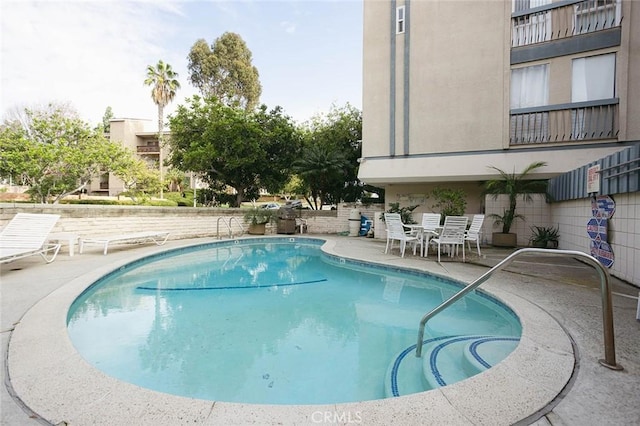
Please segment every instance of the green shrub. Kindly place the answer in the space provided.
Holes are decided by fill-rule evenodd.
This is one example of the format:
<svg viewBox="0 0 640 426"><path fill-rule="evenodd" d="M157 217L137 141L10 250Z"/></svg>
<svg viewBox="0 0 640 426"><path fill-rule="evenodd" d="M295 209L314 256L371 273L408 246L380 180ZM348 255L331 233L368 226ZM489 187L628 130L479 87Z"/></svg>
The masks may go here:
<svg viewBox="0 0 640 426"><path fill-rule="evenodd" d="M418 207L418 205L414 205L406 207L400 207L400 203L389 203L390 208L385 212L390 213L399 213L401 217L402 222L405 224L413 224L417 223L413 218L412 212ZM381 219L384 221L384 214Z"/></svg>
<svg viewBox="0 0 640 426"><path fill-rule="evenodd" d="M443 220L448 216L461 216L465 214L467 204L465 191L461 189L453 189L436 187L429 193L428 198L434 198L434 203L430 208L435 212L439 212Z"/></svg>

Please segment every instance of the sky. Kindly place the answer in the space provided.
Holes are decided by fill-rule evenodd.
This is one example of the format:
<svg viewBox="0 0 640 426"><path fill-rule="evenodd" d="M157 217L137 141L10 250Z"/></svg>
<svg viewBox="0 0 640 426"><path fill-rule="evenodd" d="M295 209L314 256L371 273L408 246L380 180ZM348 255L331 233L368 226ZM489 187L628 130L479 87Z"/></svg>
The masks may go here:
<svg viewBox="0 0 640 426"><path fill-rule="evenodd" d="M287 114L300 124L318 113L326 113L333 105L342 106L348 103L360 110L362 105L362 0L219 0L187 1L63 0L55 1L3 0L0 4L0 112L3 120L19 109L43 107L52 102L68 104L77 110L82 119L93 125L100 123L107 107L111 107L116 118L143 118L156 122L157 108L151 98L151 87L143 85L147 66L162 60L172 66L181 85L173 102L164 109L170 115L177 106L198 92L189 82L187 56L192 45L201 38L210 45L225 32L234 32L240 35L253 55L253 64L258 70L262 87L260 102L271 108L281 106Z"/></svg>

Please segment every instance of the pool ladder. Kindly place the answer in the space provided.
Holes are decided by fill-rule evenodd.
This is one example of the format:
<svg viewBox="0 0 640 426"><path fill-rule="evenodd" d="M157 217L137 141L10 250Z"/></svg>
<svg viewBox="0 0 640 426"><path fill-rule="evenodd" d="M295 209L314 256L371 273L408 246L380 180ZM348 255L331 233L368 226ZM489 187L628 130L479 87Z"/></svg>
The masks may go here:
<svg viewBox="0 0 640 426"><path fill-rule="evenodd" d="M239 235L244 234L244 228L242 224L236 216L232 216L225 222L223 217L218 217L217 221L216 230L216 235L217 239L221 239L220 232L220 224L221 220L226 227L228 231L229 238L233 238L233 230L232 223L235 221L240 229L241 231Z"/></svg>
<svg viewBox="0 0 640 426"><path fill-rule="evenodd" d="M421 357L425 326L427 321L478 287L490 278L494 273L503 269L513 262L515 258L525 254L548 254L581 259L595 268L600 278L600 283L602 306L604 339L605 359L599 359L601 365L614 370L623 370L622 366L616 363L615 352L615 343L610 281L610 276L607 269L594 257L579 251L531 248L524 248L513 253L463 289L423 316L420 322L416 350L416 357Z"/></svg>

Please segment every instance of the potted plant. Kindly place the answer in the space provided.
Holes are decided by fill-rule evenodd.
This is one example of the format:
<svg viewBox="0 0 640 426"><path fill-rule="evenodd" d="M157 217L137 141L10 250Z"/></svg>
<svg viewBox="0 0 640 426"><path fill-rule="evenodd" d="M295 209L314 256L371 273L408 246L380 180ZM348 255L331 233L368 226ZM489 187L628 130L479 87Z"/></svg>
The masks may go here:
<svg viewBox="0 0 640 426"><path fill-rule="evenodd" d="M262 208L251 208L246 211L244 215L245 221L249 223L249 228L248 233L254 235L264 235L266 230L266 224L272 220L274 216L274 210L270 209Z"/></svg>
<svg viewBox="0 0 640 426"><path fill-rule="evenodd" d="M546 166L546 162L534 162L527 166L520 174L512 173L508 173L496 167L490 166L500 174L500 178L491 180L485 182L484 194L492 195L494 199L503 194L507 195L509 200L509 206L504 211L502 215L494 214L488 216L494 219L494 225L502 226L502 232L492 234L492 242L493 246L514 247L517 245L517 235L510 232L512 226L516 219L524 219L524 216L517 214L516 209L518 196L522 196L525 202L532 201L531 194L546 193L547 187L547 180L541 180L527 179L528 175L539 168Z"/></svg>
<svg viewBox="0 0 640 426"><path fill-rule="evenodd" d="M413 205L406 207L400 207L400 203L389 203L390 208L385 212L390 213L399 213L403 224L414 224L417 222L413 218L413 212L419 205ZM382 215L382 219L384 222L384 215Z"/></svg>
<svg viewBox="0 0 640 426"><path fill-rule="evenodd" d="M532 233L530 240L530 246L538 248L558 248L559 232L558 228L554 227L547 227L535 226L531 227Z"/></svg>

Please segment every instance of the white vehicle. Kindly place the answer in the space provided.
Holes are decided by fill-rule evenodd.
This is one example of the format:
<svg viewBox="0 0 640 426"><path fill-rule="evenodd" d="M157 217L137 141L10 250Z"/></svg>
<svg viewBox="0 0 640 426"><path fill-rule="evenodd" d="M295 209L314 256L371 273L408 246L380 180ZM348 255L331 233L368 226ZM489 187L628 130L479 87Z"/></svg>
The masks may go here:
<svg viewBox="0 0 640 426"><path fill-rule="evenodd" d="M276 202L271 202L273 203L268 203L261 206L264 209L276 210L280 208L281 206L280 204Z"/></svg>

